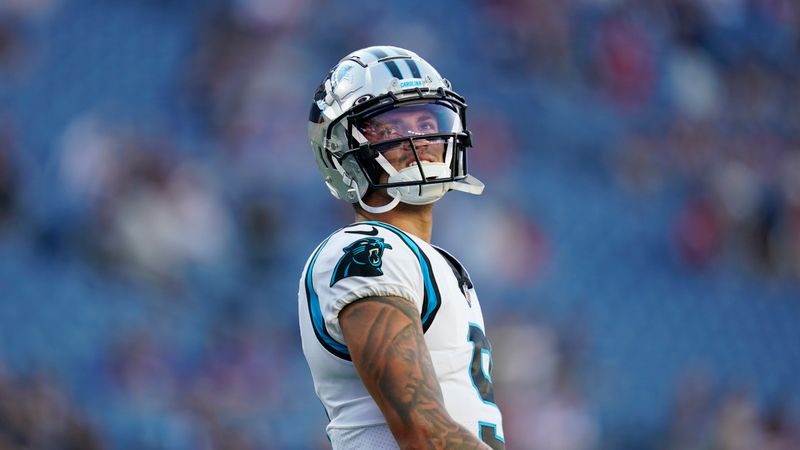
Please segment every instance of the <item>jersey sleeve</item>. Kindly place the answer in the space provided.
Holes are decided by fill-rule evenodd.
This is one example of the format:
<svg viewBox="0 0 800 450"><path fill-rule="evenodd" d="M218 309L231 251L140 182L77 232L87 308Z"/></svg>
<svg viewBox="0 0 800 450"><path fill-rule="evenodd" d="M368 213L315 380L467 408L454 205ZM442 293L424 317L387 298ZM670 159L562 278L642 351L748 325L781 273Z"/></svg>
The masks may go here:
<svg viewBox="0 0 800 450"><path fill-rule="evenodd" d="M340 343L344 341L338 318L339 312L348 304L361 298L394 296L410 300L421 312L423 303L424 289L420 265L417 256L408 242L408 237L380 227L357 224L338 231L322 244L309 264L306 274L310 278L309 293L318 304L317 326L324 324L325 330L321 330ZM313 316L317 305L310 304Z"/></svg>

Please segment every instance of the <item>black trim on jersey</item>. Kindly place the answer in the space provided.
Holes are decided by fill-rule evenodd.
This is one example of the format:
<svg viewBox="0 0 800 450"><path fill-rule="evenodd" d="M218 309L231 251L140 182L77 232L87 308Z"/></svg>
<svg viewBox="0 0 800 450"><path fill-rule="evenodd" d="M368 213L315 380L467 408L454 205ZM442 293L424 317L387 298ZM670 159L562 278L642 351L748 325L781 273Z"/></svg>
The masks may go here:
<svg viewBox="0 0 800 450"><path fill-rule="evenodd" d="M467 295L466 290L475 288L470 278L468 273L464 267L456 258L446 251L436 246L431 246L435 249L443 256L452 270L456 278L459 285L459 288L465 296Z"/></svg>
<svg viewBox="0 0 800 450"><path fill-rule="evenodd" d="M433 267L429 259L422 249L420 247L420 251L426 263L430 269L430 278L435 292L435 296L438 298L438 302L434 309L428 318L422 323L423 333L427 331L432 324L441 306L443 300L438 287L433 271ZM427 292L425 292L422 311L424 312L427 308L428 298Z"/></svg>
<svg viewBox="0 0 800 450"><path fill-rule="evenodd" d="M315 315L312 306L312 294L308 287L313 284L313 271L316 260L320 253L332 236L339 232L341 228L324 240L312 257L306 270L303 274L304 283L307 300L307 304L309 316L311 323L311 327L314 331L315 335L323 348L335 356L348 361L352 361L347 348L346 344L338 342L328 333L323 320L322 323L322 331L318 330L314 322ZM327 341L328 339L338 345L344 347L344 351L337 349ZM314 294L317 298L317 304L319 301L316 292Z"/></svg>
<svg viewBox="0 0 800 450"><path fill-rule="evenodd" d="M363 224L374 225L389 230L398 236L409 248L415 255L417 255L423 277L423 284L425 284L425 271L422 265L423 261L428 268L429 277L436 303L433 310L425 317L430 302L427 288L423 287L424 296L421 311L421 317L423 333L427 331L432 324L441 306L443 300L433 271L433 267L428 257L425 253L413 240L410 236L403 231L389 224L373 221L362 223Z"/></svg>

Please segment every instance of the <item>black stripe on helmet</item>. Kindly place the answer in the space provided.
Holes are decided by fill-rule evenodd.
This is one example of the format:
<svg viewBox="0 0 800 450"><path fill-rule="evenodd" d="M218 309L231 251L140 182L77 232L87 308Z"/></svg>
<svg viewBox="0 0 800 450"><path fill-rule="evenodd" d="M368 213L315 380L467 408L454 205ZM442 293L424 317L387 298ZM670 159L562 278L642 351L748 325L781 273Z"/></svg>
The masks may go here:
<svg viewBox="0 0 800 450"><path fill-rule="evenodd" d="M404 78L399 68L394 60L390 60L385 62L384 63L390 72L392 76L398 79L402 79Z"/></svg>
<svg viewBox="0 0 800 450"><path fill-rule="evenodd" d="M421 76L418 65L417 64L414 60L410 59L405 59L406 63L410 70L413 78L421 78Z"/></svg>
<svg viewBox="0 0 800 450"><path fill-rule="evenodd" d="M373 48L368 50L369 53L373 55L379 60L388 56L388 54L384 51L379 48Z"/></svg>

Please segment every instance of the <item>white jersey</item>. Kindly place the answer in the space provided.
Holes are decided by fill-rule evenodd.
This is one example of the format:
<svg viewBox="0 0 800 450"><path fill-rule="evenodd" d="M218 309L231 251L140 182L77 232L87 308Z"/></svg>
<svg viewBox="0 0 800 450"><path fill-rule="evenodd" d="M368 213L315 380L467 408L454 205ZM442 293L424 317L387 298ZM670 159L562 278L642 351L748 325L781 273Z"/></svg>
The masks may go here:
<svg viewBox="0 0 800 450"><path fill-rule="evenodd" d="M318 246L309 258L301 277L298 295L299 317L303 351L311 371L316 391L330 419L327 430L335 449L338 442L349 442L348 448L369 448L352 441L362 435L371 436L362 429L369 427L385 435L388 431L383 415L361 381L352 363L339 325L338 314L344 306L358 299L379 296L394 296L410 300L418 308L425 339L442 392L446 409L452 418L495 448L504 448L501 414L494 401L491 373L491 347L485 336L481 307L468 275L459 262L446 252L392 226L381 222L360 222L336 231Z"/></svg>

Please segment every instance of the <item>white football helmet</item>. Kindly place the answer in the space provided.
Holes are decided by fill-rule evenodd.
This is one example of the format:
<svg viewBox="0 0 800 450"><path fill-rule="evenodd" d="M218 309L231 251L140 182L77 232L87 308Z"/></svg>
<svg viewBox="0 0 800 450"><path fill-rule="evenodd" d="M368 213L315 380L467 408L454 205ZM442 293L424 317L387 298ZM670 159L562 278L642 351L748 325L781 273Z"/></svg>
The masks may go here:
<svg viewBox="0 0 800 450"><path fill-rule="evenodd" d="M471 146L471 137L465 126L465 103L463 98L451 90L451 85L427 62L411 51L391 46L375 46L356 51L343 58L329 73L315 92L309 116L309 135L314 155L327 186L334 197L353 203L359 202L365 210L375 213L388 212L400 202L419 205L435 202L451 189L478 195L483 192L484 184L467 173L466 149ZM362 199L370 190L384 188L393 200L386 205L375 207L365 204Z"/></svg>

